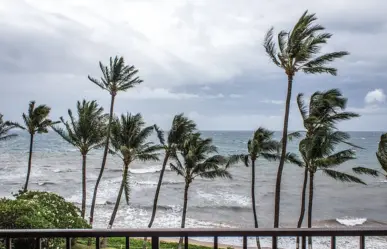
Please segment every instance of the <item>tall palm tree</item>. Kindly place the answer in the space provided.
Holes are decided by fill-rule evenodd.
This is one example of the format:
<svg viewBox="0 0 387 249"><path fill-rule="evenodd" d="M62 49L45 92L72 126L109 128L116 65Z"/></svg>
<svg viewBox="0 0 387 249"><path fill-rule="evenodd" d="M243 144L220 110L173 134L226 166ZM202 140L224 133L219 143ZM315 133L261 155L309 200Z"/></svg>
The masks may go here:
<svg viewBox="0 0 387 249"><path fill-rule="evenodd" d="M185 228L186 217L188 201L188 191L191 183L198 177L202 178L213 179L220 177L223 178L232 178L227 169L229 161L226 157L222 156L217 153L217 147L212 144L212 139L209 138L205 139L201 138L199 133L189 135L180 148L178 154L172 154L170 157L174 159L174 163L170 163L171 169L184 178L185 182L183 205L183 210L181 224L181 228ZM179 245L180 249L182 246L182 238L180 238ZM183 162L180 162L182 158Z"/></svg>
<svg viewBox="0 0 387 249"><path fill-rule="evenodd" d="M24 122L24 126L18 124L17 127L22 129L27 130L30 135L29 157L28 162L28 167L26 181L23 190L25 193L28 189L28 185L31 171L32 163L33 145L35 133L39 134L48 133L48 128L54 124L59 122L54 122L48 118L51 108L45 105L40 105L35 108L35 101L31 101L29 104L28 114L23 113L22 117Z"/></svg>
<svg viewBox="0 0 387 249"><path fill-rule="evenodd" d="M60 119L65 128L53 126L53 130L59 134L65 141L78 148L82 157L82 201L81 214L82 218L85 218L86 204L86 168L87 154L92 150L100 147L104 144L106 136L106 127L107 115L103 113L103 108L98 106L97 101L89 101L83 100L82 102L78 101L77 104L77 112L78 118L75 119L71 110L68 110L70 121L65 121L62 116Z"/></svg>
<svg viewBox="0 0 387 249"><path fill-rule="evenodd" d="M317 91L311 97L308 105L305 104L303 93L298 94L297 99L297 104L303 121L305 137L307 139L311 139L320 128L331 129L336 129L335 124L340 121L349 119L360 116L358 114L350 112L345 112L344 109L346 108L347 100L338 89L331 89L323 92ZM297 224L297 228L301 227L303 222L305 211L306 193L309 169L308 160L302 152L301 155L304 161L304 177L301 196L301 209L299 219ZM360 147L348 142L345 135L344 138L341 142L356 148L362 148ZM299 237L296 242L297 248L299 248Z"/></svg>
<svg viewBox="0 0 387 249"><path fill-rule="evenodd" d="M153 142L149 142L148 139L154 130L154 126L149 126L145 127L145 123L142 118L141 114L132 115L128 113L125 115L121 115L120 119L116 118L112 125L111 137L112 153L120 157L123 161L123 172L122 179L116 202L109 222L108 228L110 229L113 225L118 209L123 192L125 192L126 201L129 206L129 195L130 189L128 173L130 164L135 160L144 161L159 161L159 151L163 148L159 145L155 145Z"/></svg>
<svg viewBox="0 0 387 249"><path fill-rule="evenodd" d="M315 14L308 14L308 11L305 11L291 31L281 31L276 37L278 48L277 52L276 44L272 27L267 33L264 40L264 47L267 54L276 66L282 68L287 76L288 81L283 130L282 138L286 138L288 131L288 122L292 89L293 79L296 73L300 71L307 74L316 74L327 73L333 75L337 75L337 69L329 66L330 62L349 54L345 51L335 52L319 55L322 45L326 43L332 36L332 34L324 32L325 28L319 24L315 24L316 18ZM287 139L282 139L282 151L277 174L275 196L274 226L276 229L279 225L280 201L280 195L281 181L287 146ZM277 247L275 239L273 247Z"/></svg>
<svg viewBox="0 0 387 249"><path fill-rule="evenodd" d="M138 70L133 66L126 65L123 57L118 58L117 55L114 59L110 56L110 65L106 66L99 62L99 65L103 75L99 80L88 75L89 80L98 86L102 89L108 91L111 96L111 100L106 140L100 172L97 179L94 190L93 195L90 213L90 224L92 227L97 195L98 188L105 168L108 150L109 150L109 145L111 126L112 121L113 117L114 109L115 98L118 92L126 91L131 88L139 84L143 81L137 76Z"/></svg>
<svg viewBox="0 0 387 249"><path fill-rule="evenodd" d="M165 171L169 158L171 154L175 154L177 151L177 147L181 145L187 136L196 130L196 124L191 120L186 117L182 114L174 115L171 128L168 134L167 140L165 142L164 134L161 130L156 127L156 129L160 142L163 146L165 153L163 162L159 177L158 183L155 194L152 211L151 218L149 223L148 228L152 227L156 214L159 195ZM144 248L146 247L146 243L147 238L144 238Z"/></svg>
<svg viewBox="0 0 387 249"><path fill-rule="evenodd" d="M336 152L337 146L350 138L348 133L330 129L323 127L321 127L316 130L314 136L305 138L300 143L300 152L307 161L305 163L307 166L309 173L309 191L308 214L308 228L312 228L312 215L314 191L314 179L317 172L320 171L329 177L342 182L351 182L365 184L362 180L352 175L342 172L334 170L344 163L356 159L356 152L352 149L347 149ZM312 249L312 240L310 236L308 241L309 249Z"/></svg>
<svg viewBox="0 0 387 249"><path fill-rule="evenodd" d="M4 121L3 119L3 115L1 113L0 115L0 141L2 141L6 140L11 139L17 136L17 134L8 134L9 131L17 127L18 127L18 125L12 122L8 121Z"/></svg>

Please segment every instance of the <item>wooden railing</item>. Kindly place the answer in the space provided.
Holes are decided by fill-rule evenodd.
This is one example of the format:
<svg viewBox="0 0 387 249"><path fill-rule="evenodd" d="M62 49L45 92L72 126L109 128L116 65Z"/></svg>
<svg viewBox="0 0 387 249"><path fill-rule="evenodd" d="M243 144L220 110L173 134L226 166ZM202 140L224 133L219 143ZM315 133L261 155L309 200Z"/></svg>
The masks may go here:
<svg viewBox="0 0 387 249"><path fill-rule="evenodd" d="M286 228L272 229L266 229L262 228L256 229L87 229L83 230L73 229L66 229L56 230L56 229L0 230L0 238L4 240L6 249L12 249L12 239L23 238L34 239L36 244L35 249L41 249L41 238L64 238L66 242L66 249L71 249L71 238L95 238L95 249L100 249L100 238L109 237L122 237L126 238L125 248L130 249L130 238L139 238L146 237L151 238L152 249L159 249L159 242L160 238L171 237L184 237L184 248L188 249L188 238L193 237L214 237L213 249L218 249L218 237L243 237L242 248L247 249L247 237L271 237L275 238L282 237L301 237L301 248L305 248L306 237L331 237L331 249L336 249L336 237L340 236L359 237L359 249L365 249L365 237L380 236L387 236L387 227L379 227L375 228L313 228L309 229L305 228L297 229Z"/></svg>

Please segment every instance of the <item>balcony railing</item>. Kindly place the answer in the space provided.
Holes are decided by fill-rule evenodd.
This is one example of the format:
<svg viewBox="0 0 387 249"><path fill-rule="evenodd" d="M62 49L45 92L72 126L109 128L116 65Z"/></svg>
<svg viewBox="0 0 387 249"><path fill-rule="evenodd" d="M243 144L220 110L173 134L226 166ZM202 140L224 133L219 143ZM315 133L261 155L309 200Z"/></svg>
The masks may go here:
<svg viewBox="0 0 387 249"><path fill-rule="evenodd" d="M0 230L0 238L4 239L6 249L12 249L12 239L21 238L27 238L34 239L36 243L35 249L41 249L41 238L65 238L66 242L66 249L71 249L71 238L95 238L95 249L100 249L100 238L109 237L124 237L126 242L125 248L129 249L130 245L129 238L151 237L151 241L152 249L159 249L159 242L160 238L173 237L184 237L184 248L188 249L188 239L191 237L214 237L213 249L218 249L218 237L239 237L243 238L242 245L243 249L247 249L247 237L301 237L301 248L305 248L306 237L331 237L331 249L336 249L336 237L340 236L347 237L359 237L359 249L365 249L365 237L380 236L387 236L387 227L379 227L375 228L314 228L308 229L304 228L300 229L285 228L273 229L266 229L262 228L256 229L167 229L90 229L83 230L73 229L63 229L59 230L53 229L5 230Z"/></svg>

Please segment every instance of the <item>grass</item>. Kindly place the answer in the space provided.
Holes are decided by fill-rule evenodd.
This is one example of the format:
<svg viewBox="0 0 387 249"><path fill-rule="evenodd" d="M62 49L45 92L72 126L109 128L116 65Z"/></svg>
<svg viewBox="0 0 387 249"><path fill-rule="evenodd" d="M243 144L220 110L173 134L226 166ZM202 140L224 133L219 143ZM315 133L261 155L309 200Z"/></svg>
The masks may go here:
<svg viewBox="0 0 387 249"><path fill-rule="evenodd" d="M105 249L124 249L125 247L125 238L109 238L108 241L108 245ZM89 247L90 246L87 246L88 239L80 238L79 238L76 245L71 248L76 249L94 249L95 247L95 241L93 241L93 245ZM137 249L142 249L143 245L143 239L130 239L130 248ZM161 240L160 245L160 249L174 249L178 248L178 243L170 242L162 242ZM211 247L208 247L190 244L188 249L211 249ZM150 242L147 242L147 248L151 248L151 246Z"/></svg>

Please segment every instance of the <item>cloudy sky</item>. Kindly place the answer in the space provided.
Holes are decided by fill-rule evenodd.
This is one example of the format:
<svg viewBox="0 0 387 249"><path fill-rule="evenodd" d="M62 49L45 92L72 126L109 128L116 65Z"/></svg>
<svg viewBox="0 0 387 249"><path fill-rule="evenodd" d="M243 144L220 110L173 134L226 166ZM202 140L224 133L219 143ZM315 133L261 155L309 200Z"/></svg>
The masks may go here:
<svg viewBox="0 0 387 249"><path fill-rule="evenodd" d="M141 112L148 122L156 123L167 129L174 114L183 112L198 122L200 129L213 130L251 130L261 125L276 130L281 130L286 90L286 75L268 59L261 44L265 33L272 25L277 30L290 29L305 9L318 14L318 22L334 35L323 51L347 50L352 54L334 64L339 70L339 76L314 76L296 75L293 96L300 92L310 95L313 91L340 88L349 99L348 109L359 112L363 117L346 123L341 127L347 130L387 130L386 96L387 92L387 17L385 13L387 2L383 0L354 1L350 0L292 0L190 0L23 0L0 0L0 111L8 119L20 121L21 113L26 111L30 99L51 106L54 119L66 114L68 108L74 108L76 101L83 98L98 100L108 111L109 95L88 80L86 76L100 77L98 62L107 63L110 56L124 56L127 63L136 66L144 83L126 93L120 93L116 102L116 112ZM301 128L299 114L293 101L289 128L293 130Z"/></svg>

